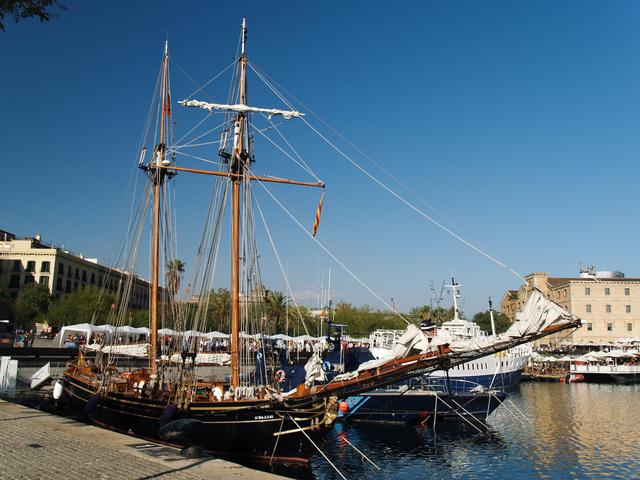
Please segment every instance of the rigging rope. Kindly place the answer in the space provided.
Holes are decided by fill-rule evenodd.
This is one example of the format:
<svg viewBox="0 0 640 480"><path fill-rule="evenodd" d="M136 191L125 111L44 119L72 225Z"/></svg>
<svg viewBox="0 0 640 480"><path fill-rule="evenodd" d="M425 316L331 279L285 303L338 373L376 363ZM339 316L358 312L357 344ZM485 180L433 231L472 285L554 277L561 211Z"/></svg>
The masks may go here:
<svg viewBox="0 0 640 480"><path fill-rule="evenodd" d="M273 250L290 295L294 303L298 316L301 321L306 334L310 336L310 334L305 322L298 303L290 285L288 278L285 272L269 228L260 206L256 198L256 205L266 231Z"/></svg>
<svg viewBox="0 0 640 480"><path fill-rule="evenodd" d="M398 312L378 294L374 291L351 270L342 262L326 247L315 237L314 238L296 217L286 208L260 180L256 179L256 180L268 194L283 210L304 232L308 236L327 254L362 286L396 315L405 321L408 325L412 323L405 316Z"/></svg>
<svg viewBox="0 0 640 480"><path fill-rule="evenodd" d="M522 275L504 263L484 251L472 243L456 233L414 205L369 172L332 142L307 121L304 117L299 117L303 122L339 154L351 163L359 170L382 188L391 194L404 204L435 225L439 228L480 254L494 263L510 272L525 283L527 282ZM248 62L250 67L272 92L290 108L295 110L295 107L289 102L271 85L269 81Z"/></svg>

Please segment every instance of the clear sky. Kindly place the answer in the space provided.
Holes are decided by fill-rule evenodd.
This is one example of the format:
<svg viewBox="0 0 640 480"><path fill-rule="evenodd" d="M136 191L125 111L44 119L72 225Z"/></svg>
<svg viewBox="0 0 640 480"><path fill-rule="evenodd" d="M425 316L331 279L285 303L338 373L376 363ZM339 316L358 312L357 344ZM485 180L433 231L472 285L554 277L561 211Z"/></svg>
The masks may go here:
<svg viewBox="0 0 640 480"><path fill-rule="evenodd" d="M633 1L530 1L296 2L126 1L92 2L62 0L68 10L49 23L8 20L0 39L0 138L4 146L0 227L22 236L35 235L108 263L122 230L124 199L137 158L137 150L167 33L170 39L173 99L183 99L199 86L234 60L242 15L248 17L248 56L253 62L448 219L455 230L519 272L546 271L555 276L576 276L579 261L640 277L638 202L638 153L640 149L640 3ZM401 310L429 302L429 288L454 274L461 285L468 315L485 308L488 295L498 302L506 289L517 288L521 281L444 233L376 185L293 119L286 135L328 186L318 238L386 300L393 297ZM272 222L275 237L296 293L318 290L318 263L325 272L331 267L334 299L378 307L382 305L316 247L263 193L258 199ZM186 261L188 278L209 192L207 180L177 177L179 256ZM257 172L308 180L309 176L259 138ZM310 229L319 195L318 190L271 187ZM439 216L353 150L341 143L358 162L428 213ZM272 288L286 289L267 242L262 247L266 283ZM283 107L254 77L250 79L250 99L261 106ZM177 136L185 132L204 115L174 106ZM207 86L205 99L226 101L229 75ZM178 158L183 166L206 167L198 161ZM310 122L320 127L320 122L309 113ZM215 149L201 154L214 159Z"/></svg>

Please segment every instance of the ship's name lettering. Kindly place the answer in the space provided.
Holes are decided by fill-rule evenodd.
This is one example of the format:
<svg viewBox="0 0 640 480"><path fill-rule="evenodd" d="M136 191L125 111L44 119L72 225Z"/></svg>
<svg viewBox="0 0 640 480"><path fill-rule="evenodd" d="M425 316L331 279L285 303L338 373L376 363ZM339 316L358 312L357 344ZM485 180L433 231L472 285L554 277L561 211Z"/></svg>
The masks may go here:
<svg viewBox="0 0 640 480"><path fill-rule="evenodd" d="M257 420L265 420L272 419L275 417L272 415L261 415L253 417L255 418L253 419Z"/></svg>

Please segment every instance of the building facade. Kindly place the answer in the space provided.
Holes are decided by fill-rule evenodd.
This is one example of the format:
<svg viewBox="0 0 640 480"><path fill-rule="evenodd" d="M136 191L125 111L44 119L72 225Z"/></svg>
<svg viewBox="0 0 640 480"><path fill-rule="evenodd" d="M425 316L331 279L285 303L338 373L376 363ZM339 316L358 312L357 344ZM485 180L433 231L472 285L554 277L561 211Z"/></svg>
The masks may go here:
<svg viewBox="0 0 640 480"><path fill-rule="evenodd" d="M546 273L536 272L524 277L528 284L517 290L508 290L504 295L501 302L501 312L514 321L516 312L521 311L526 299L528 288L535 287L549 298L582 320L583 326L568 337L560 334L552 339L560 343L587 344L602 344L624 339L640 337L640 278L626 278L622 272L597 272L592 268L582 269L578 277L549 277Z"/></svg>
<svg viewBox="0 0 640 480"><path fill-rule="evenodd" d="M6 285L11 296L15 298L24 285L39 283L47 288L52 296L61 297L82 287L93 286L113 292L117 291L120 283L125 281L129 274L98 264L97 259L90 259L42 242L38 235L33 238L17 239L12 235L0 235L0 284ZM150 284L146 281L134 276L130 303L133 308L145 308L149 306Z"/></svg>

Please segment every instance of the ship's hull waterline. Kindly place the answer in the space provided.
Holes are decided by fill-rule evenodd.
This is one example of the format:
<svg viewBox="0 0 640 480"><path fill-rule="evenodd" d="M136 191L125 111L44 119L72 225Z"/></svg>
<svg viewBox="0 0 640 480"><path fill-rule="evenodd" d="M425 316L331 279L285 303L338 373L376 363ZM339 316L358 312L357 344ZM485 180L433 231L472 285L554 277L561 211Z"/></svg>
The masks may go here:
<svg viewBox="0 0 640 480"><path fill-rule="evenodd" d="M458 392L450 394L439 392L419 390L401 393L393 390L377 390L370 393L352 397L347 400L350 409L338 417L345 421L385 422L412 424L429 425L434 422L452 420L458 422L465 421L473 421L472 417L483 422L501 403L506 397L506 393L500 392L480 393Z"/></svg>
<svg viewBox="0 0 640 480"><path fill-rule="evenodd" d="M202 403L183 411L177 410L171 420L194 420L202 422L192 444L200 446L209 454L243 462L293 464L307 464L315 448L311 442L319 442L332 424L337 412L337 404L324 399L292 409L290 406L257 401L238 408L237 401L232 410L226 402ZM167 408L166 402L114 393L107 394L97 399L97 392L88 385L73 378L64 377L64 389L74 410L86 413L88 420L100 426L138 437L182 447L186 445L160 438L161 417Z"/></svg>

